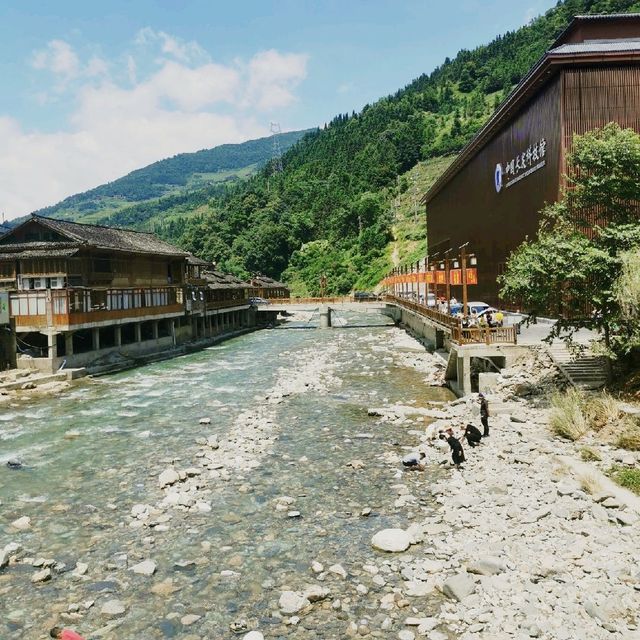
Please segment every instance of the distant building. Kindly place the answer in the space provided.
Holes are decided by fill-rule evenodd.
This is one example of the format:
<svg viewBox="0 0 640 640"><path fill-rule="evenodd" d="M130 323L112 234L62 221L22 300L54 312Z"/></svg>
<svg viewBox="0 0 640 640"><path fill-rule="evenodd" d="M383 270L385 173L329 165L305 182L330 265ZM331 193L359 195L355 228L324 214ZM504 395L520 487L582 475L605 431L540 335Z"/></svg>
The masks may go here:
<svg viewBox="0 0 640 640"><path fill-rule="evenodd" d="M283 283L264 275L258 274L252 277L250 281L253 296L260 297L267 299L276 298L290 298L290 289Z"/></svg>
<svg viewBox="0 0 640 640"><path fill-rule="evenodd" d="M116 358L134 359L143 355L169 350L184 342L212 337L223 331L250 325L251 321L247 284L235 281L221 293L211 289L206 271L211 265L150 234L101 226L80 224L35 216L0 237L0 290L8 292L10 322L0 334L0 367L17 366L53 371L61 366L98 368ZM15 363L9 359L13 350Z"/></svg>
<svg viewBox="0 0 640 640"><path fill-rule="evenodd" d="M462 244L469 243L467 250L477 256L478 284L470 288L469 298L499 305L497 278L504 270L508 255L527 237L536 235L542 207L559 199L565 183L566 161L574 133L583 133L611 122L640 131L640 14L580 16L576 17L546 53L528 73L486 124L425 195L429 254L439 261L447 249L453 249L448 255L453 258ZM460 288L453 286L451 291L460 299Z"/></svg>

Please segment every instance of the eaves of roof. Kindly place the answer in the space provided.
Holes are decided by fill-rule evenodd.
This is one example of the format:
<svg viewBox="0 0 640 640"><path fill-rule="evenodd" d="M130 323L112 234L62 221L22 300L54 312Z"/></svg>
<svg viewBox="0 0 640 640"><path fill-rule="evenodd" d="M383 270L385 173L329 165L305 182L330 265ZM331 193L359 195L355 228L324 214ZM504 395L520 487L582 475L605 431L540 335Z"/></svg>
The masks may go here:
<svg viewBox="0 0 640 640"><path fill-rule="evenodd" d="M421 204L426 204L436 196L444 187L503 127L506 123L513 119L535 94L553 78L560 69L567 66L591 64L640 61L640 43L635 43L635 48L620 50L615 48L583 51L564 53L561 47L548 51L521 81L484 126L462 150L455 159L421 199Z"/></svg>

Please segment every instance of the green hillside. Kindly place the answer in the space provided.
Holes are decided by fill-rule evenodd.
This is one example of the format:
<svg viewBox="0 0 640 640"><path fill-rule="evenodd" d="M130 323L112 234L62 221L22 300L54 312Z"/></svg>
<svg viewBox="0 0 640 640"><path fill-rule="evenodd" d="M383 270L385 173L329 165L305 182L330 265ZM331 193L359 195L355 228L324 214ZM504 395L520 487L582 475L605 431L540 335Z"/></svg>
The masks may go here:
<svg viewBox="0 0 640 640"><path fill-rule="evenodd" d="M209 190L213 193L223 193L225 189L216 189L215 187L243 180L256 173L273 155L273 136L236 144L227 144L193 153L183 153L134 171L114 181L82 193L71 196L57 204L35 212L46 216L82 222L106 222L110 224L128 224L109 219L110 215L142 202L154 201L151 207L156 205L155 201L166 196L178 197L177 201L170 200L162 210L181 202L179 197L195 191ZM286 151L304 135L304 130L279 134L278 140L281 150ZM138 211L138 217L149 218L141 215Z"/></svg>
<svg viewBox="0 0 640 640"><path fill-rule="evenodd" d="M464 50L429 74L421 76L396 93L364 107L360 113L341 114L321 130L310 133L283 156L284 171L276 174L269 165L252 179L221 194L211 194L192 207L181 203L173 210L166 210L166 219L155 228L163 236L200 255L217 261L222 268L244 276L256 270L288 280L298 294L318 294L320 275L327 275L329 293L343 293L355 287L372 287L394 263L417 259L424 251L424 220L414 210L412 189L425 190L480 127L576 14L639 11L640 2L629 0L566 0L520 29L501 35L489 44L470 51Z"/></svg>

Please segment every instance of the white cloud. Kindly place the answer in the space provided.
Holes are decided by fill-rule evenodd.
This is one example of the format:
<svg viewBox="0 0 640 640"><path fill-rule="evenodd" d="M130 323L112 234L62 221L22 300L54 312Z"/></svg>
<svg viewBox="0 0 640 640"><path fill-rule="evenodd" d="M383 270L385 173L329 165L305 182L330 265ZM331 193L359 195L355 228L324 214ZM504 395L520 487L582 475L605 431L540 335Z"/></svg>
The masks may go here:
<svg viewBox="0 0 640 640"><path fill-rule="evenodd" d="M228 65L218 64L203 56L196 43L183 43L162 32L139 32L137 39L138 44L153 45L167 55L152 72L141 78L139 64L133 55L123 55L118 63L94 56L84 63L70 45L59 40L51 41L45 49L35 54L32 63L36 69L50 71L58 91L61 80L74 105L67 129L52 133L29 130L15 118L0 115L0 208L11 218L57 202L65 197L119 177L134 169L178 153L269 135L270 110L285 107L297 99L293 90L306 76L307 56L270 50L258 53L247 62L237 61Z"/></svg>
<svg viewBox="0 0 640 640"><path fill-rule="evenodd" d="M208 54L197 42L193 41L186 42L176 37L170 35L162 31L156 31L149 27L145 27L136 34L135 42L139 45L144 46L160 44L162 53L172 57L181 62L188 63L208 62L210 58Z"/></svg>
<svg viewBox="0 0 640 640"><path fill-rule="evenodd" d="M80 63L77 55L71 46L63 40L53 40L48 43L46 48L35 52L32 61L32 66L37 69L48 70L57 75L67 78L73 78L78 75L80 68Z"/></svg>
<svg viewBox="0 0 640 640"><path fill-rule="evenodd" d="M352 93L355 88L355 86L353 82L342 82L337 88L337 92L341 94Z"/></svg>
<svg viewBox="0 0 640 640"><path fill-rule="evenodd" d="M256 104L258 108L267 110L273 108L286 107L296 100L293 90L306 76L306 68L309 57L305 54L282 54L273 49L257 53L248 64L248 86L244 102Z"/></svg>

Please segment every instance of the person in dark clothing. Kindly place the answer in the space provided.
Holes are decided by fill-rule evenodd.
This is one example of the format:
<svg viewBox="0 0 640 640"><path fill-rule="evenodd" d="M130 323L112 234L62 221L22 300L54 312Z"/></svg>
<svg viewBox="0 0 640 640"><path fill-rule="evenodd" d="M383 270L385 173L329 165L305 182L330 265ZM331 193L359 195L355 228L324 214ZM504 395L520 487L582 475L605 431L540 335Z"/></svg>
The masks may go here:
<svg viewBox="0 0 640 640"><path fill-rule="evenodd" d="M451 450L453 464L458 468L460 468L461 464L465 462L464 450L459 440L453 435L453 431L450 429L445 433L441 432L439 437L447 442Z"/></svg>
<svg viewBox="0 0 640 640"><path fill-rule="evenodd" d="M480 444L482 438L482 434L478 428L471 424L467 424L465 428L464 435L466 439L469 446L474 447Z"/></svg>
<svg viewBox="0 0 640 640"><path fill-rule="evenodd" d="M488 402L484 395L480 392L478 399L480 406L480 414L481 422L484 428L483 437L489 437L489 425L488 421L489 415L489 409Z"/></svg>

